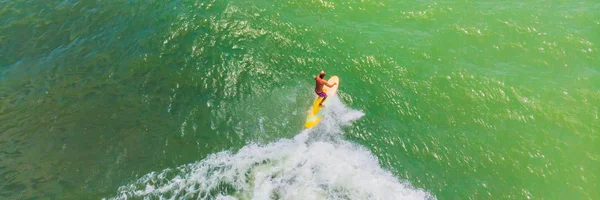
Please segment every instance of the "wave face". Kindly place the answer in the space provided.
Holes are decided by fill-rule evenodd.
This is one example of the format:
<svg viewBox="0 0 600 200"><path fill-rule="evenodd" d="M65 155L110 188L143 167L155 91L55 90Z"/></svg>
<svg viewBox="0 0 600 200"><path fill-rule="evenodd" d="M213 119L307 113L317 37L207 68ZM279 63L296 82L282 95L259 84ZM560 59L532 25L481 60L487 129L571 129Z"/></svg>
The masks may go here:
<svg viewBox="0 0 600 200"><path fill-rule="evenodd" d="M213 154L200 161L173 168L147 174L133 183L119 188L119 195L110 199L147 198L174 199L364 199L434 199L433 196L421 189L413 188L408 182L400 180L380 166L378 160L371 152L359 145L344 140L341 136L343 128L364 115L361 111L353 110L344 106L337 97L328 108L321 124L313 129L304 130L291 139L283 139L267 144L248 144L236 152L224 151Z"/></svg>

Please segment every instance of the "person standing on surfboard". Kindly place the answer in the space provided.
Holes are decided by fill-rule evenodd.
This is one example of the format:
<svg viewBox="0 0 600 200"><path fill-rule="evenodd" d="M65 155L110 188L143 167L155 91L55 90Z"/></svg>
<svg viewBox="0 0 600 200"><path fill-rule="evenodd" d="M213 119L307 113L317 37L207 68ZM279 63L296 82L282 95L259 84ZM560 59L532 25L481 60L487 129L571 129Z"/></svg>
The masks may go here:
<svg viewBox="0 0 600 200"><path fill-rule="evenodd" d="M325 80L324 79L325 75L325 71L321 71L319 75L315 77L316 83L315 92L318 96L322 98L321 103L320 101L319 106L323 107L322 103L324 102L327 97L327 94L323 91L323 87L324 85L331 88L332 87L336 85L337 83L330 84Z"/></svg>

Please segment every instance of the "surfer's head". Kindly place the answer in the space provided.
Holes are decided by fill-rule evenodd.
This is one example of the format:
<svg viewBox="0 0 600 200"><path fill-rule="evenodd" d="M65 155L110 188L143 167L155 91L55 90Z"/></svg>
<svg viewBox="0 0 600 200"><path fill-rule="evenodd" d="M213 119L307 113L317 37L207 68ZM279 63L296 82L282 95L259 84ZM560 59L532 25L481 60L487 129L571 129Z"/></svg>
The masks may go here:
<svg viewBox="0 0 600 200"><path fill-rule="evenodd" d="M319 75L320 78L324 78L325 76L325 71L321 71Z"/></svg>

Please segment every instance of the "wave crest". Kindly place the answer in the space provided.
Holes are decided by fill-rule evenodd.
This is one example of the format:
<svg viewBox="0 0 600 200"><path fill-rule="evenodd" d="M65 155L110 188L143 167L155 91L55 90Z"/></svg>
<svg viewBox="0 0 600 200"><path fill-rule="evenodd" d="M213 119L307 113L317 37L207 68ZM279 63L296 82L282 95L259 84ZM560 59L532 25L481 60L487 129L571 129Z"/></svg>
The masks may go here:
<svg viewBox="0 0 600 200"><path fill-rule="evenodd" d="M346 141L339 137L340 125L347 125L352 121L361 117L365 113L347 108L336 98L328 109L327 115L316 129L304 130L292 139L284 139L264 145L252 143L245 146L236 152L226 151L213 154L200 161L175 168L147 174L133 183L119 188L119 195L110 199L126 199L132 197L171 199L328 199L435 199L432 195L420 189L413 188L408 182L399 180L391 173L381 168L377 158L366 149L356 144ZM338 135L338 137L321 137L324 135Z"/></svg>

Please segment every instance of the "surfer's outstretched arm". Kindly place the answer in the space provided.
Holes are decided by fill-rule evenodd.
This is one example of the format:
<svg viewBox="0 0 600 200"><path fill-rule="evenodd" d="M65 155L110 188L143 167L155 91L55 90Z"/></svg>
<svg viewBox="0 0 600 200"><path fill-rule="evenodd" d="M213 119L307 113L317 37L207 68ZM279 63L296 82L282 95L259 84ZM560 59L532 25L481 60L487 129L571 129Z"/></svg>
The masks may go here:
<svg viewBox="0 0 600 200"><path fill-rule="evenodd" d="M328 81L323 80L323 82L322 83L328 87L330 87L330 88L336 85L337 83L330 84L326 82Z"/></svg>

